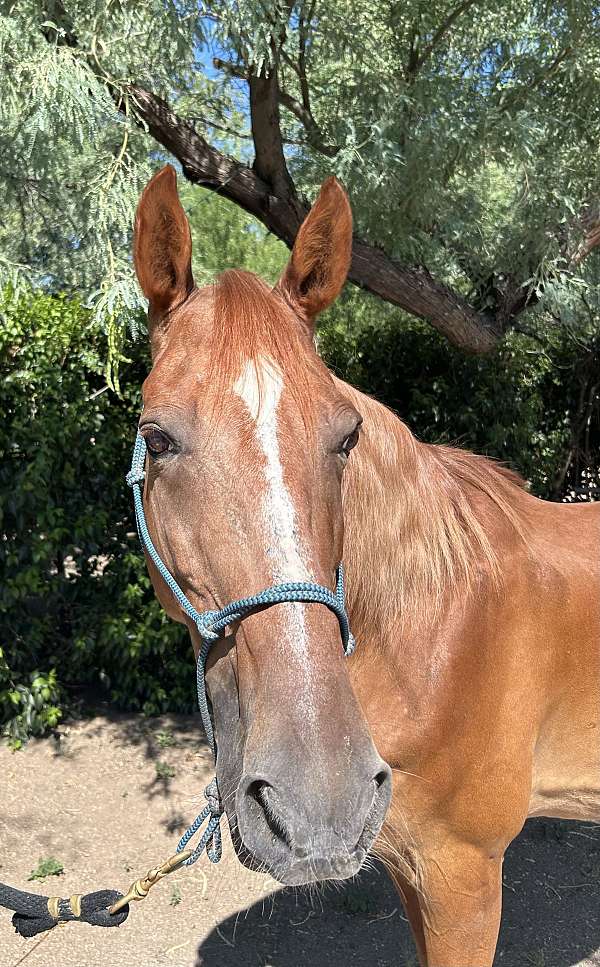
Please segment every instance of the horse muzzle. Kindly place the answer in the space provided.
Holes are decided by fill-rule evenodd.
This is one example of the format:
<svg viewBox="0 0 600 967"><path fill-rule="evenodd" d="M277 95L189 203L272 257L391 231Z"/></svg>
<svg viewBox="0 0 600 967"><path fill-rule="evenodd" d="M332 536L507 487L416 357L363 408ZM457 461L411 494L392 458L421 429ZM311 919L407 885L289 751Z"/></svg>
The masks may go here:
<svg viewBox="0 0 600 967"><path fill-rule="evenodd" d="M382 760L377 757L369 779L347 779L342 789L338 783L325 784L297 782L269 779L263 774L257 773L243 775L236 797L236 825L241 847L238 852L243 861L255 868L267 869L278 881L286 885L298 885L327 880L342 880L355 875L360 869L381 827L391 799L391 770Z"/></svg>

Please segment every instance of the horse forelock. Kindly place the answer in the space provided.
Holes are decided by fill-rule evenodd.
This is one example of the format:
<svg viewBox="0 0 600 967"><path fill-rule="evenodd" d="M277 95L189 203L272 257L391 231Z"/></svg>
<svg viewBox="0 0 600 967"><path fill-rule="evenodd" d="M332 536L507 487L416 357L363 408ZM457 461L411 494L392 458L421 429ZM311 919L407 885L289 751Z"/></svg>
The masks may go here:
<svg viewBox="0 0 600 967"><path fill-rule="evenodd" d="M315 390L315 380L322 380L325 372L324 367L319 362L312 340L281 294L252 273L242 270L227 270L219 275L212 286L213 315L209 349L209 367L207 378L213 383L213 396L217 402L226 398L228 391L249 367L253 366L256 375L259 395L259 407L263 389L264 363L281 373L305 426L311 426L313 421Z"/></svg>

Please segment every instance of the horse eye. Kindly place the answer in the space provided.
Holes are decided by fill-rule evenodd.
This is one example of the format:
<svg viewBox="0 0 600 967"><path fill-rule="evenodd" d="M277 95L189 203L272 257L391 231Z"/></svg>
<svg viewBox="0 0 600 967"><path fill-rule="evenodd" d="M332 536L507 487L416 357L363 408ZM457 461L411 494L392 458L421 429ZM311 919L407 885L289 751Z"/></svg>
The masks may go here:
<svg viewBox="0 0 600 967"><path fill-rule="evenodd" d="M355 429L343 442L339 451L340 455L347 459L351 450L358 444L360 429L360 423Z"/></svg>
<svg viewBox="0 0 600 967"><path fill-rule="evenodd" d="M143 434L149 453L153 456L158 456L163 454L171 449L171 442L167 436L161 431L156 428L150 428Z"/></svg>

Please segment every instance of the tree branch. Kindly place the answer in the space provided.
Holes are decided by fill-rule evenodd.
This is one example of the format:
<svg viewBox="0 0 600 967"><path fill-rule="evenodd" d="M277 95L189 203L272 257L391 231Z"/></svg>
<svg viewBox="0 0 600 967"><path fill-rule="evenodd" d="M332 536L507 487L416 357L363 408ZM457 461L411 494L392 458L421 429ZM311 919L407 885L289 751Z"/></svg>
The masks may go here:
<svg viewBox="0 0 600 967"><path fill-rule="evenodd" d="M316 0L311 0L308 12L305 19L303 7L301 8L299 16L298 39L298 71L303 105L311 117L313 117L310 101L310 92L308 83L307 64L307 48L310 26L315 14L316 4Z"/></svg>
<svg viewBox="0 0 600 967"><path fill-rule="evenodd" d="M600 205L596 204L594 205L590 204L586 208L578 221L583 232L583 237L571 257L571 265L576 268L596 247L600 246Z"/></svg>
<svg viewBox="0 0 600 967"><path fill-rule="evenodd" d="M285 91L278 88L278 95L279 103L292 113L300 122L306 131L307 143L325 156L333 158L337 155L340 149L339 145L328 144L325 139L321 130L310 110L309 102L302 103ZM213 66L218 70L222 70L231 76L244 80L249 84L251 75L248 70L240 65L217 58L213 58Z"/></svg>
<svg viewBox="0 0 600 967"><path fill-rule="evenodd" d="M450 29L457 19L471 7L480 0L463 0L448 16L442 23L435 32L430 42L426 45L421 53L413 61L411 68L411 74L416 74L426 62L445 35Z"/></svg>
<svg viewBox="0 0 600 967"><path fill-rule="evenodd" d="M271 187L257 175L255 170L217 150L196 132L192 124L177 116L162 98L136 85L129 88L139 120L140 126L146 127L150 135L179 161L185 176L189 181L214 191L229 199L260 220L276 235L287 243L291 245L305 213L299 202L294 203L285 197L279 198L273 194Z"/></svg>
<svg viewBox="0 0 600 967"><path fill-rule="evenodd" d="M280 103L290 111L302 124L306 132L307 143L320 153L327 157L333 158L340 152L340 145L329 144L325 142L322 132L309 109L305 108L299 101L284 91L280 89L279 96Z"/></svg>
<svg viewBox="0 0 600 967"><path fill-rule="evenodd" d="M254 169L259 177L270 185L276 196L293 196L295 192L292 180L287 169L282 140L279 111L278 61L276 43L271 40L272 65L264 64L258 74L250 73L248 77L251 125L255 150Z"/></svg>
<svg viewBox="0 0 600 967"><path fill-rule="evenodd" d="M217 70L221 70L234 77L248 81L248 70L240 64L238 64L215 57L213 60L213 67Z"/></svg>
<svg viewBox="0 0 600 967"><path fill-rule="evenodd" d="M509 112L516 109L520 103L530 97L532 92L537 89L545 82L554 75L565 59L573 53L572 45L566 45L553 59L549 65L542 65L534 77L516 87L500 91L498 99L498 106L504 111ZM491 90L494 95L497 91L498 79ZM506 69L510 63L510 60L505 65Z"/></svg>
<svg viewBox="0 0 600 967"><path fill-rule="evenodd" d="M277 176L281 188L276 194L273 187L259 172L260 165L250 168L220 152L195 131L192 125L176 115L161 97L134 85L130 89L141 123L146 126L151 136L179 161L187 180L218 192L256 217L274 234L291 248L300 225L308 210L300 201L290 180ZM416 316L427 320L456 346L473 353L484 353L492 349L502 335L501 328L493 316L475 311L463 298L446 286L433 279L426 269L406 267L391 259L381 250L357 238L354 242L352 262L349 277L355 284ZM263 107L268 111L272 102L267 98ZM266 172L270 171L272 163L267 161Z"/></svg>

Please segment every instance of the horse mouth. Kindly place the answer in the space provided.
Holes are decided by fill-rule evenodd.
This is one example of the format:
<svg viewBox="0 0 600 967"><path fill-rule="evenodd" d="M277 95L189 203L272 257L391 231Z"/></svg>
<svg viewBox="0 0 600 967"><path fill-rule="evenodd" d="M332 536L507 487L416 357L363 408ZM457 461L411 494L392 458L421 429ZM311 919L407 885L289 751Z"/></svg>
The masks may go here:
<svg viewBox="0 0 600 967"><path fill-rule="evenodd" d="M362 867L368 852L361 842L350 852L339 839L332 843L319 842L312 844L312 848L297 847L289 851L288 858L278 855L271 858L260 856L248 849L239 835L239 831L236 826L231 832L232 841L239 861L247 868L255 872L267 873L283 886L299 886L334 880L343 880L355 876Z"/></svg>
<svg viewBox="0 0 600 967"><path fill-rule="evenodd" d="M381 827L387 804L382 808L381 796L375 795L363 829L356 843L350 848L341 834L332 829L320 829L309 835L303 843L295 843L286 829L279 824L272 825L270 843L258 852L248 845L240 831L236 815L228 816L232 842L237 856L242 865L255 872L267 873L284 886L300 886L329 881L339 881L351 878L359 873Z"/></svg>

